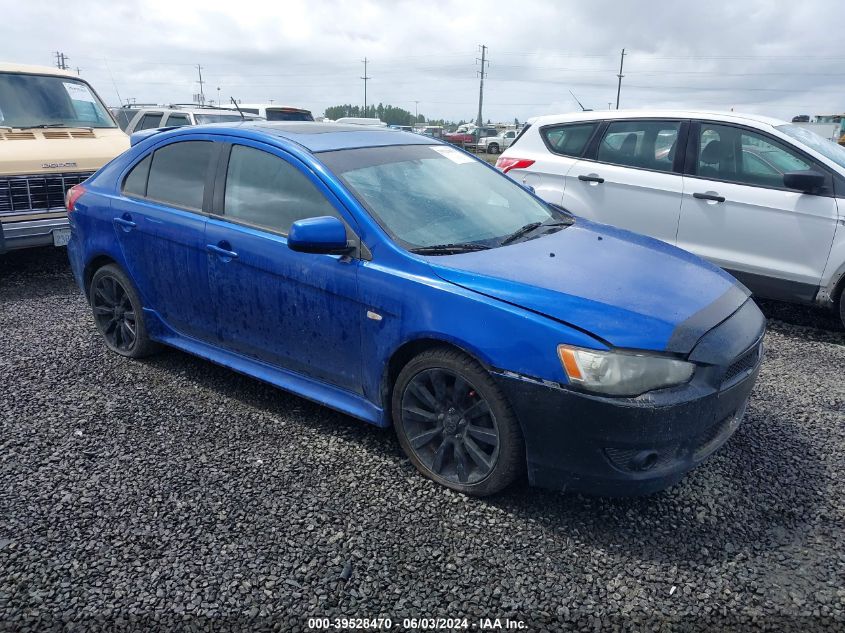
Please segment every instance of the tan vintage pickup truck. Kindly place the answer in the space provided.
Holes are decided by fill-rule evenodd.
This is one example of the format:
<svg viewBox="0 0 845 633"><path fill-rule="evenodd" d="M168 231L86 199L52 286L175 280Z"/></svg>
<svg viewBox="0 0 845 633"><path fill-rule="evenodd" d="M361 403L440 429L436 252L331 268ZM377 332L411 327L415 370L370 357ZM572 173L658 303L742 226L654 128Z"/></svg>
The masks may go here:
<svg viewBox="0 0 845 633"><path fill-rule="evenodd" d="M64 199L67 189L83 181L99 168L129 147L129 138L120 128L93 88L77 75L56 68L0 63L0 253L28 247L66 244L70 234Z"/></svg>

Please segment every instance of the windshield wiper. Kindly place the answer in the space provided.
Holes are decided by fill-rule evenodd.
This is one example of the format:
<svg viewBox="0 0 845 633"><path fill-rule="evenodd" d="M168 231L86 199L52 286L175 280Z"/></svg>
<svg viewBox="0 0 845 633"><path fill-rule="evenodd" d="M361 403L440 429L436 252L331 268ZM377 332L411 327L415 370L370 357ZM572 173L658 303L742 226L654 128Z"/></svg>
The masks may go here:
<svg viewBox="0 0 845 633"><path fill-rule="evenodd" d="M502 246L510 244L528 234L543 225L543 222L536 221L524 225L503 239L500 243Z"/></svg>
<svg viewBox="0 0 845 633"><path fill-rule="evenodd" d="M500 242L500 246L504 246L513 243L540 228L548 228L563 227L571 225L574 221L567 219L561 219L551 218L543 222L531 222L521 227L511 234L506 237Z"/></svg>
<svg viewBox="0 0 845 633"><path fill-rule="evenodd" d="M412 252L417 254L438 255L446 255L485 250L489 250L490 247L482 244L472 243L452 243L436 245L424 246L408 249Z"/></svg>

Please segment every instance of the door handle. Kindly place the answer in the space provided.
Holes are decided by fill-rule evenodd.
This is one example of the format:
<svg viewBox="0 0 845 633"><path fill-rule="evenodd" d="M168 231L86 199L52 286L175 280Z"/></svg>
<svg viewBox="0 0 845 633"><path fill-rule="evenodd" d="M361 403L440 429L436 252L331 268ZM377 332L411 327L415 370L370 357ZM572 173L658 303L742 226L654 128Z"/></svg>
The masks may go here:
<svg viewBox="0 0 845 633"><path fill-rule="evenodd" d="M725 202L725 197L717 194L705 193L696 192L692 194L694 198L704 200L717 202L718 203Z"/></svg>
<svg viewBox="0 0 845 633"><path fill-rule="evenodd" d="M126 232L130 231L137 226L136 222L131 220L131 215L126 213L122 216L113 218L114 224L121 227Z"/></svg>
<svg viewBox="0 0 845 633"><path fill-rule="evenodd" d="M578 179L582 181L595 183L600 184L604 182L604 178L594 174L586 175L578 175Z"/></svg>
<svg viewBox="0 0 845 633"><path fill-rule="evenodd" d="M233 259L238 257L238 253L230 250L231 246L226 241L220 243L220 245L208 244L206 247L208 251L216 254L224 259Z"/></svg>

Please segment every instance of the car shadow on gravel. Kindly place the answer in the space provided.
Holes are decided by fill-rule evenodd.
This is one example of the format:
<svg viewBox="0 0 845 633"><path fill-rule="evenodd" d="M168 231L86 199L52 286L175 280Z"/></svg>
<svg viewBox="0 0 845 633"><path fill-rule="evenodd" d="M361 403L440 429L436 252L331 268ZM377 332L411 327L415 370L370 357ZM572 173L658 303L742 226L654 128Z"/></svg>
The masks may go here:
<svg viewBox="0 0 845 633"><path fill-rule="evenodd" d="M722 449L669 490L642 498L601 498L530 488L524 480L498 496L486 499L465 498L468 504L489 504L520 521L540 525L555 542L577 539L591 546L654 561L711 563L733 557L742 552L771 550L806 539L805 524L823 502L826 470L811 441L803 435L788 411L778 410L778 405L752 400L742 426ZM175 350L168 350L143 362L174 376L174 381L187 374L202 387L272 415L291 417L312 430L359 444L363 456L396 461L412 475L413 467L406 461L392 432L387 432L257 380ZM408 485L397 478L396 486Z"/></svg>
<svg viewBox="0 0 845 633"><path fill-rule="evenodd" d="M728 443L676 485L660 493L640 498L602 498L530 489L524 484L490 501L506 512L543 525L551 533L577 539L597 548L613 550L645 560L670 562L687 561L706 565L736 557L740 553L758 553L801 543L810 536L807 527L825 502L825 488L829 475L820 455L789 414L778 412L776 404L762 404L752 399L744 423Z"/></svg>
<svg viewBox="0 0 845 633"><path fill-rule="evenodd" d="M845 326L835 312L821 307L786 303L772 300L754 299L767 319L792 325L835 332L845 335Z"/></svg>

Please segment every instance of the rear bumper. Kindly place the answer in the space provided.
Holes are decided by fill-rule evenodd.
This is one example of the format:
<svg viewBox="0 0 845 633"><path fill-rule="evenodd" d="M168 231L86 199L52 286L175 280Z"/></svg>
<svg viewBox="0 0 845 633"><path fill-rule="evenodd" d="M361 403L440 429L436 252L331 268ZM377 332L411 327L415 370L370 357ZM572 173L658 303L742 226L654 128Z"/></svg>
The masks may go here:
<svg viewBox="0 0 845 633"><path fill-rule="evenodd" d="M62 217L10 222L2 222L0 229L2 236L0 240L0 252L49 245L53 245L53 232L62 229L66 229L70 227L67 215Z"/></svg>

